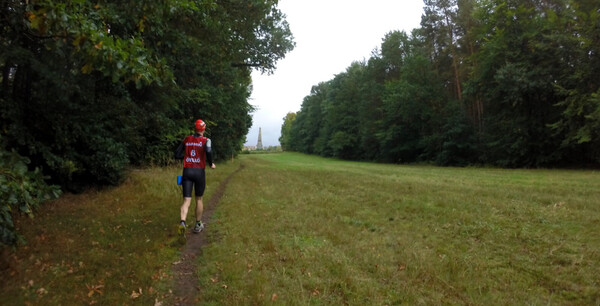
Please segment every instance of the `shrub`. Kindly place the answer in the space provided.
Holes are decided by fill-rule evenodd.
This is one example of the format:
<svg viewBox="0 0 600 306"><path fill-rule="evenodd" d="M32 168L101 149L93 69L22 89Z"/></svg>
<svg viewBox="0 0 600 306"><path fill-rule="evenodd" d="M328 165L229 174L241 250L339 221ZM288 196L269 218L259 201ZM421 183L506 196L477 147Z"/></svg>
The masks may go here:
<svg viewBox="0 0 600 306"><path fill-rule="evenodd" d="M33 217L33 210L43 202L53 198L57 198L60 194L59 186L49 185L44 181L47 179L37 167L32 171L28 170L29 159L21 156L15 151L8 152L4 148L0 148L0 247L17 245L22 239L15 230L12 215L17 212Z"/></svg>

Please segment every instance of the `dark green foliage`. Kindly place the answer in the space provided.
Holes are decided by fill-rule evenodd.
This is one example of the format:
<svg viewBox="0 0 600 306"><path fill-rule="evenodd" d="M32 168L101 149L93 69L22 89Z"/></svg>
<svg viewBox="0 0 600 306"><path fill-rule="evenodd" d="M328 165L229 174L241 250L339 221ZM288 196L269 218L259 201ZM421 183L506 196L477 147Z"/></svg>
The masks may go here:
<svg viewBox="0 0 600 306"><path fill-rule="evenodd" d="M464 166L472 162L476 150L473 130L471 125L462 106L457 100L449 100L442 111L444 117L438 132L431 135L424 140L427 154L421 158L434 161L437 165L447 166L451 165Z"/></svg>
<svg viewBox="0 0 600 306"><path fill-rule="evenodd" d="M284 122L281 129L281 135L279 139L280 145L281 143L281 150L286 151L290 150L289 146L291 142L290 138L291 136L291 130L294 120L295 122L296 117L296 113L289 112L284 118L283 117Z"/></svg>
<svg viewBox="0 0 600 306"><path fill-rule="evenodd" d="M33 211L43 202L50 199L58 197L60 193L60 187L46 184L44 176L38 167L31 171L28 170L29 159L21 156L14 151L7 152L2 145L0 150L0 247L16 245L20 240L19 236L15 229L13 222L13 215L18 213L33 216Z"/></svg>
<svg viewBox="0 0 600 306"><path fill-rule="evenodd" d="M402 32L391 32L384 37L380 52L369 59L367 65L354 63L344 72L319 86L306 98L292 126L289 147L302 152L352 159L364 159L394 162L432 162L441 165L491 164L506 167L537 167L600 164L600 81L596 72L600 70L600 14L592 1L560 0L551 2L504 0L426 0L421 26L410 35Z"/></svg>
<svg viewBox="0 0 600 306"><path fill-rule="evenodd" d="M0 84L0 132L8 147L29 158L33 166L42 166L53 181L76 191L90 184L119 184L129 165L166 164L172 160L173 150L184 137L191 133L194 121L200 117L208 123L207 134L212 139L216 158L228 158L238 153L251 124L249 97L251 88L250 69L254 67L268 73L273 70L277 61L293 48L289 28L275 1L168 1L24 1L11 0L0 2Z"/></svg>
<svg viewBox="0 0 600 306"><path fill-rule="evenodd" d="M302 104L301 111L298 113L290 132L289 149L312 154L321 154L326 153L326 143L328 139L327 130L323 125L325 121L323 116L327 110L324 104L328 91L328 83L321 83L312 87L310 95L305 97Z"/></svg>
<svg viewBox="0 0 600 306"><path fill-rule="evenodd" d="M52 0L32 1L6 0L0 2L0 134L9 153L2 151L2 204L0 218L3 244L14 244L17 240L10 218L11 207L30 214L32 209L49 196L57 194L58 188L47 186L44 180L48 179L72 191L81 191L89 185L112 185L120 183L130 165L166 164L172 161L173 151L184 137L192 132L195 119L202 118L208 123L207 135L212 138L216 158L228 158L239 153L251 123L249 97L251 88L250 69L254 67L268 73L274 69L275 63L294 47L289 28L275 1L189 1L185 0L165 1L56 1Z"/></svg>
<svg viewBox="0 0 600 306"><path fill-rule="evenodd" d="M561 157L558 151L558 142L547 125L557 120L560 111L554 106L561 98L554 93L553 81L560 79L561 64L544 29L545 18L541 17L536 10L526 4L500 5L489 17L493 24L502 25L487 32L489 40L483 43L477 56L481 65L475 68L475 76L468 82L476 84L475 92L484 98L488 115L484 120L486 129L483 134L488 160L503 166L544 166L553 164L559 161Z"/></svg>

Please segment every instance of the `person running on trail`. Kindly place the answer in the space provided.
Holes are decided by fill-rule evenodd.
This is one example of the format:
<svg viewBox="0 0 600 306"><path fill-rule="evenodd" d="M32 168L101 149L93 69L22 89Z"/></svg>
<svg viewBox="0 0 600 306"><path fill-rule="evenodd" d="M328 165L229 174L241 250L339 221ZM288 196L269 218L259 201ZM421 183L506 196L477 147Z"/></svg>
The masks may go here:
<svg viewBox="0 0 600 306"><path fill-rule="evenodd" d="M204 229L204 225L202 221L203 207L203 196L206 184L205 175L205 166L208 165L214 170L216 167L212 159L211 140L204 136L206 125L202 120L198 119L195 124L195 134L186 137L176 150L175 155L175 159L183 159L182 190L184 199L180 209L180 215L181 219L178 231L180 235L184 235L186 230L186 220L192 197L192 189L195 188L196 204L195 214L196 218L196 223L193 232L198 233Z"/></svg>

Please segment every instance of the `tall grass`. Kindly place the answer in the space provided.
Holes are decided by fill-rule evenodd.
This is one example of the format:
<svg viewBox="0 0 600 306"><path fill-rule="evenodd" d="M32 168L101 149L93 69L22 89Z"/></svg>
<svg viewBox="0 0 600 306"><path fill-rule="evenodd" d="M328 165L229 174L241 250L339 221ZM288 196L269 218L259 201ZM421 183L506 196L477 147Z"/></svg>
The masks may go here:
<svg viewBox="0 0 600 306"><path fill-rule="evenodd" d="M244 156L245 169L234 178L215 216L219 223L209 232L214 242L204 250L199 267L202 303L212 304L260 304L274 301L286 304L500 304L600 304L600 238L600 173L592 171L536 170L516 170L384 165L337 161L296 154Z"/></svg>

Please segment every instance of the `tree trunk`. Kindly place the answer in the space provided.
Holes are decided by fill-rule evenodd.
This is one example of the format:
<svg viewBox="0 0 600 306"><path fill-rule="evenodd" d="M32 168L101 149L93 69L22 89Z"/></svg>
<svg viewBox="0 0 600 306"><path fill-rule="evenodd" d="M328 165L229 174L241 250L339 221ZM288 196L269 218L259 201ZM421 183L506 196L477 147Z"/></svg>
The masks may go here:
<svg viewBox="0 0 600 306"><path fill-rule="evenodd" d="M455 47L454 42L453 27L449 18L447 10L445 12L445 17L448 28L448 32L450 40L450 46L453 65L454 74L455 78L456 96L459 101L462 101L462 91L461 87L460 76L458 68L457 56Z"/></svg>

